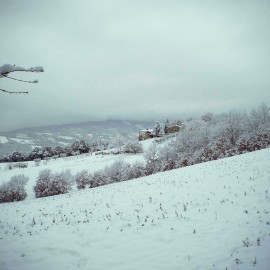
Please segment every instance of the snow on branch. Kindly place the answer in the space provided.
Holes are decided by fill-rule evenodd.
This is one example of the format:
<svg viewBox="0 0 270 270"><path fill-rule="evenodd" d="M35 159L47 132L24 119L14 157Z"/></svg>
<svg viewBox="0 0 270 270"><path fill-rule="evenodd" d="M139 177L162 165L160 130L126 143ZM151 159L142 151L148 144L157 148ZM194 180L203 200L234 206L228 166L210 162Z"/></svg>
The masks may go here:
<svg viewBox="0 0 270 270"><path fill-rule="evenodd" d="M22 82L33 83L38 83L38 80L27 81L19 79L18 79L8 76L9 73L17 71L32 72L44 72L44 68L41 66L26 68L18 66L7 64L3 64L5 65L0 66L0 78L7 78L18 81ZM19 94L23 93L28 94L28 92L14 91L9 91L4 89L0 89L0 91L7 93L14 94Z"/></svg>
<svg viewBox="0 0 270 270"><path fill-rule="evenodd" d="M7 64L3 64L5 65L0 66L0 78L3 77L11 72L19 71L30 72L44 72L44 68L41 66L26 68L18 66Z"/></svg>

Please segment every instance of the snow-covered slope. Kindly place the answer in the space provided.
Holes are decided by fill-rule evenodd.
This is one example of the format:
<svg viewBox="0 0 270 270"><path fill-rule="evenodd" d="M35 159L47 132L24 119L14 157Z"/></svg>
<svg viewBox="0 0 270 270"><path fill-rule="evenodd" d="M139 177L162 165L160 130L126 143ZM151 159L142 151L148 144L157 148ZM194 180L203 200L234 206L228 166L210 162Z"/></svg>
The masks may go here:
<svg viewBox="0 0 270 270"><path fill-rule="evenodd" d="M94 269L136 270L183 269L269 269L270 261L269 253L270 249L270 149L260 151L162 173L130 181L43 199L29 199L22 202L5 204L0 204L0 269L40 269Z"/></svg>

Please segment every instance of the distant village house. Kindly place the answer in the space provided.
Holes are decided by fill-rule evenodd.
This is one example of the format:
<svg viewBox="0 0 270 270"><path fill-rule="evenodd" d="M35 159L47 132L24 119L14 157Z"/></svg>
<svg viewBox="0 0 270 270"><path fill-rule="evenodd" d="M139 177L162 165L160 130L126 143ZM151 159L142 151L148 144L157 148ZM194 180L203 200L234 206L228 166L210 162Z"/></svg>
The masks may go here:
<svg viewBox="0 0 270 270"><path fill-rule="evenodd" d="M169 124L168 119L167 121L164 128L164 133L160 133L157 136L155 129L144 129L139 131L139 135L138 137L139 141L140 141L156 137L161 137L162 135L163 134L163 136L166 135L172 134L180 131L181 127L183 127L179 125L181 124L176 123L178 124L172 123L174 124Z"/></svg>
<svg viewBox="0 0 270 270"><path fill-rule="evenodd" d="M181 131L180 130L180 126L178 125L170 125L172 126L168 126L167 129L164 129L164 133L167 134L171 134L177 132Z"/></svg>
<svg viewBox="0 0 270 270"><path fill-rule="evenodd" d="M152 129L144 129L146 130L141 130L139 131L139 135L138 137L139 141L140 141L152 138L154 137L154 130Z"/></svg>

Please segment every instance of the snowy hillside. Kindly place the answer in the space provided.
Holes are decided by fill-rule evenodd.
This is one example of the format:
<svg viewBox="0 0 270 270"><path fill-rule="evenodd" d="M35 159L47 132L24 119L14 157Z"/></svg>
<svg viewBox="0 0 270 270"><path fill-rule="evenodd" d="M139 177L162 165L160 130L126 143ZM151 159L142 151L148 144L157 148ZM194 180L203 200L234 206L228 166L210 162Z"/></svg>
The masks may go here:
<svg viewBox="0 0 270 270"><path fill-rule="evenodd" d="M270 263L270 149L269 149L179 169L129 181L62 195L40 199L33 198L33 193L24 202L0 204L0 269L41 269L103 269L127 270L176 269L253 269L268 270ZM88 169L95 166L89 157L82 160L75 159L68 161L60 160L52 161L46 165L54 170L66 166L74 172L84 167ZM34 179L41 167L29 167L20 171ZM6 171L1 168L1 176L9 176L19 173L15 170ZM104 157L107 161L111 163L111 157Z"/></svg>
<svg viewBox="0 0 270 270"><path fill-rule="evenodd" d="M137 137L139 129L148 128L154 125L153 121L135 121L131 120L127 121L119 120L108 120L106 121L92 121L81 123L70 124L50 126L28 128L7 132L0 132L0 155L7 154L12 154L15 150L28 153L35 147L48 147L46 146L54 147L59 146L64 147L74 142L74 141L83 139L90 143L97 141L107 142L117 135L124 132L135 137Z"/></svg>

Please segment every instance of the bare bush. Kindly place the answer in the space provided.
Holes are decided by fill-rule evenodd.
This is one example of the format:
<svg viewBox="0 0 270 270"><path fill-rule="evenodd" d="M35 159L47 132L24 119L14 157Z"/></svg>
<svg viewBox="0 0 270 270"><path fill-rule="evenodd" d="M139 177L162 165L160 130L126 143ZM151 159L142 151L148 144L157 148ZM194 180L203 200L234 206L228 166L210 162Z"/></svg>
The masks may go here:
<svg viewBox="0 0 270 270"><path fill-rule="evenodd" d="M160 154L157 147L156 143L152 143L147 150L144 155L146 162L146 175L150 175L158 172L161 171L161 165Z"/></svg>
<svg viewBox="0 0 270 270"><path fill-rule="evenodd" d="M140 143L136 141L132 142L133 141L128 141L124 146L124 153L130 153L134 154L141 153L143 152L143 148L141 144L142 143Z"/></svg>
<svg viewBox="0 0 270 270"><path fill-rule="evenodd" d="M93 175L90 176L90 187L95 187L104 185L108 184L108 178L104 171L102 170L100 170L95 172L94 171Z"/></svg>
<svg viewBox="0 0 270 270"><path fill-rule="evenodd" d="M75 179L77 186L78 189L84 189L88 186L90 186L90 178L89 174L87 170L84 170L80 172L75 176Z"/></svg>
<svg viewBox="0 0 270 270"><path fill-rule="evenodd" d="M122 160L120 159L105 168L105 174L107 177L107 182L111 183L115 182L119 182L123 181L128 180L128 173L130 165Z"/></svg>
<svg viewBox="0 0 270 270"><path fill-rule="evenodd" d="M23 175L16 175L12 177L11 177L10 181L1 185L0 188L0 203L11 202L20 201L24 200L27 196L26 189L25 191L25 186L29 179Z"/></svg>
<svg viewBox="0 0 270 270"><path fill-rule="evenodd" d="M91 188L117 182L125 181L136 178L141 177L146 175L146 170L143 162L137 162L132 165L123 161L123 160L119 159L113 163L109 166L107 166L102 170L97 171L92 174L90 174L85 170L79 173L75 177L78 189L84 189L88 187Z"/></svg>
<svg viewBox="0 0 270 270"><path fill-rule="evenodd" d="M17 162L19 163L15 163L13 167L16 168L21 168L19 169L23 168L27 168L28 167L28 163L22 162Z"/></svg>
<svg viewBox="0 0 270 270"><path fill-rule="evenodd" d="M71 188L71 176L70 172L66 171L54 174L52 174L51 170L47 169L40 171L36 184L34 187L35 194L37 198L44 197L52 196L67 193Z"/></svg>
<svg viewBox="0 0 270 270"><path fill-rule="evenodd" d="M142 177L146 175L146 171L144 163L142 162L137 161L136 163L131 166L130 167L129 171L128 172L129 176L128 174L128 179L130 179Z"/></svg>

